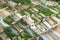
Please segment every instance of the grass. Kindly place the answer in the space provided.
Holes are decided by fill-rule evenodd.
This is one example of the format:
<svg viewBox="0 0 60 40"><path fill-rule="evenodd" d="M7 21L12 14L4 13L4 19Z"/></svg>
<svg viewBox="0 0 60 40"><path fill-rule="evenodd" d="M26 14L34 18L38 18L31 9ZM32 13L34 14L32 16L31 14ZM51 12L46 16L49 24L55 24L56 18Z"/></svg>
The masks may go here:
<svg viewBox="0 0 60 40"><path fill-rule="evenodd" d="M6 24L10 24L15 21L9 16L5 19L4 18L4 22L8 23Z"/></svg>
<svg viewBox="0 0 60 40"><path fill-rule="evenodd" d="M6 3L2 3L4 4L0 6L3 8L4 8L8 6L10 6Z"/></svg>
<svg viewBox="0 0 60 40"><path fill-rule="evenodd" d="M20 0L20 3L23 4L30 4L30 0Z"/></svg>
<svg viewBox="0 0 60 40"><path fill-rule="evenodd" d="M20 22L24 25L28 25L27 22L23 19L21 19Z"/></svg>
<svg viewBox="0 0 60 40"><path fill-rule="evenodd" d="M56 17L60 19L60 16L56 15Z"/></svg>
<svg viewBox="0 0 60 40"><path fill-rule="evenodd" d="M34 13L28 9L26 11L31 15Z"/></svg>
<svg viewBox="0 0 60 40"><path fill-rule="evenodd" d="M23 11L25 10L21 10L19 13L23 16L27 14Z"/></svg>
<svg viewBox="0 0 60 40"><path fill-rule="evenodd" d="M38 22L38 20L37 19L32 17L32 20L34 20L34 22Z"/></svg>
<svg viewBox="0 0 60 40"><path fill-rule="evenodd" d="M30 4L30 0L11 0L16 3L26 4Z"/></svg>
<svg viewBox="0 0 60 40"><path fill-rule="evenodd" d="M0 40L4 40L1 38L0 36Z"/></svg>
<svg viewBox="0 0 60 40"><path fill-rule="evenodd" d="M49 16L54 13L49 10L39 5L37 5L34 7L38 9L40 13L42 13L47 16Z"/></svg>
<svg viewBox="0 0 60 40"><path fill-rule="evenodd" d="M12 40L14 36L17 36L13 33L12 32L11 27L7 27L4 29L4 33Z"/></svg>
<svg viewBox="0 0 60 40"><path fill-rule="evenodd" d="M0 6L0 8L4 8L9 7L6 9L12 10L14 9L10 6L9 5L8 3L2 3L4 4Z"/></svg>
<svg viewBox="0 0 60 40"><path fill-rule="evenodd" d="M18 3L20 2L17 0L12 0L13 2Z"/></svg>
<svg viewBox="0 0 60 40"><path fill-rule="evenodd" d="M48 7L54 10L56 10L54 8L58 9L56 11L58 10L60 13L60 7L58 6L50 6Z"/></svg>
<svg viewBox="0 0 60 40"><path fill-rule="evenodd" d="M60 7L56 7L59 11L60 13Z"/></svg>

